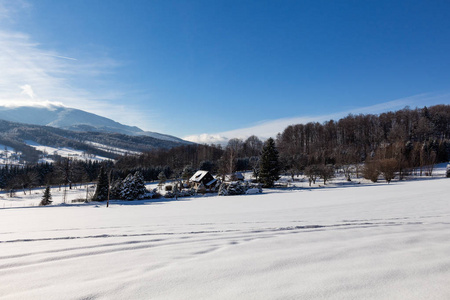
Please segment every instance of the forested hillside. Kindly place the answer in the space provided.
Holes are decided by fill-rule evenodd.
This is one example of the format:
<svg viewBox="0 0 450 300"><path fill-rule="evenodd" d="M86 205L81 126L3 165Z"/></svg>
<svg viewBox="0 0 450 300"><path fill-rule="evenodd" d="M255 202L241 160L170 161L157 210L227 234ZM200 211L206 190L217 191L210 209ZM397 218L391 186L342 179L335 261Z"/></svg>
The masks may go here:
<svg viewBox="0 0 450 300"><path fill-rule="evenodd" d="M424 166L438 162L448 161L450 154L450 105L438 105L436 106L413 109L406 108L398 111L385 113L378 115L367 114L351 115L336 121L332 120L322 123L313 123L290 125L276 137L276 143L280 156L281 167L284 171L294 174L307 170L311 166L321 166L330 165L335 167L387 159L394 159L398 172L406 169L413 170L417 168L421 171ZM226 147L200 145L179 147L168 150L162 149L145 153L139 156L130 156L121 158L116 165L120 168L146 168L154 166L164 166L179 174L185 166L195 169L205 169L222 174L243 170L252 170L258 172L260 154L262 143L257 137L253 136L245 140L231 139Z"/></svg>
<svg viewBox="0 0 450 300"><path fill-rule="evenodd" d="M321 164L344 164L359 163L377 159L393 158L397 160L401 168L421 166L437 162L448 161L450 152L450 105L438 105L427 108L413 109L406 108L395 112L389 112L378 115L350 115L337 121L328 121L322 124L318 123L299 124L287 127L277 138L277 146L287 169L302 170L308 165Z"/></svg>
<svg viewBox="0 0 450 300"><path fill-rule="evenodd" d="M448 161L450 157L450 105L438 105L436 106L413 109L406 108L395 112L389 112L378 115L350 115L337 121L291 125L276 137L276 147L279 153L279 166L281 171L293 175L303 173L311 179L320 178L327 180L337 168L343 170L350 180L350 173L376 181L380 173L389 181L396 173L401 179L411 173L431 175L433 164ZM139 155L128 155L119 157L115 163L72 162L63 158L52 164L41 164L24 168L5 168L1 169L0 188L18 189L35 185L52 184L66 184L96 180L101 164L112 174L113 179L125 178L129 173L140 171L145 180L156 180L162 171L167 178L181 177L188 178L198 169L207 170L220 175L230 174L235 171L252 170L257 177L259 173L261 149L264 143L254 135L245 140L231 139L225 147L218 145L182 145L177 147L171 142L157 140L147 137L133 137L114 134L78 133L52 128L36 126L26 126L0 121L0 143L10 141L10 145L20 149L28 155L33 155L33 149L20 141L31 138L39 143L73 147L81 147L94 153L108 154L84 143L86 140L144 152ZM353 168L350 166L360 166L365 163L365 168ZM149 144L144 143L148 138Z"/></svg>
<svg viewBox="0 0 450 300"><path fill-rule="evenodd" d="M114 159L118 156L116 152L105 150L105 148L114 147L130 151L143 152L161 148L170 148L181 145L184 143L162 140L147 136L131 136L117 133L83 132L78 132L46 126L31 125L0 120L0 144L12 147L17 151L22 152L25 159L28 163L33 163L37 162L40 152L26 144L26 141L32 141L46 146L59 147L69 147L92 154ZM106 146L100 148L95 146L93 143L97 143Z"/></svg>

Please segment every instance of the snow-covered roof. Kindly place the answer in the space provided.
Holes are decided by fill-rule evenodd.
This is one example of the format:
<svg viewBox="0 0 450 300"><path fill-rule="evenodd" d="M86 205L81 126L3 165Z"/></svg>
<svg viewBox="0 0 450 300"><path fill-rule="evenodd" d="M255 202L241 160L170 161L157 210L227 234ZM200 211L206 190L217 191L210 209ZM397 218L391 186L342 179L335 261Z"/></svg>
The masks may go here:
<svg viewBox="0 0 450 300"><path fill-rule="evenodd" d="M210 186L216 182L217 180L218 179L214 179L209 182L207 184L206 182L206 186Z"/></svg>
<svg viewBox="0 0 450 300"><path fill-rule="evenodd" d="M207 173L208 175L208 171L207 171L200 170L196 172L189 180L189 181L194 182L200 182Z"/></svg>

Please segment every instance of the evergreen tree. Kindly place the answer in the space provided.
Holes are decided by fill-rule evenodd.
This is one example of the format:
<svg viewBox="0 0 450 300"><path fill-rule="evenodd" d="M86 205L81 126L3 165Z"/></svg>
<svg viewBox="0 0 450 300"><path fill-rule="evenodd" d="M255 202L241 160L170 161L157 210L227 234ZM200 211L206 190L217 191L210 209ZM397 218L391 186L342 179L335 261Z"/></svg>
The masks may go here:
<svg viewBox="0 0 450 300"><path fill-rule="evenodd" d="M143 199L146 193L148 193L148 190L146 189L144 179L142 175L138 170L134 175L135 181L136 199Z"/></svg>
<svg viewBox="0 0 450 300"><path fill-rule="evenodd" d="M39 205L42 206L44 206L48 205L52 203L52 198L49 185L47 186L42 197L42 199Z"/></svg>
<svg viewBox="0 0 450 300"><path fill-rule="evenodd" d="M120 192L120 198L124 200L133 200L135 199L134 196L133 188L134 184L134 175L130 173L127 176L122 182L122 188Z"/></svg>
<svg viewBox="0 0 450 300"><path fill-rule="evenodd" d="M110 199L120 199L121 197L120 192L121 194L122 186L122 181L121 179L117 179L113 181L110 188Z"/></svg>
<svg viewBox="0 0 450 300"><path fill-rule="evenodd" d="M92 200L95 201L103 201L107 200L108 196L109 183L108 182L108 177L104 168L105 167L101 167L98 179L98 181L95 193Z"/></svg>
<svg viewBox="0 0 450 300"><path fill-rule="evenodd" d="M264 144L261 155L260 166L260 170L259 174L260 180L263 184L264 187L273 187L275 181L276 181L280 178L279 174L280 170L280 165L279 161L278 152L275 146L275 141L270 137Z"/></svg>
<svg viewBox="0 0 450 300"><path fill-rule="evenodd" d="M130 174L123 180L122 185L122 189L120 193L121 197L121 199L128 200L143 199L148 191L145 187L144 181L142 175L138 172L137 171L134 175Z"/></svg>

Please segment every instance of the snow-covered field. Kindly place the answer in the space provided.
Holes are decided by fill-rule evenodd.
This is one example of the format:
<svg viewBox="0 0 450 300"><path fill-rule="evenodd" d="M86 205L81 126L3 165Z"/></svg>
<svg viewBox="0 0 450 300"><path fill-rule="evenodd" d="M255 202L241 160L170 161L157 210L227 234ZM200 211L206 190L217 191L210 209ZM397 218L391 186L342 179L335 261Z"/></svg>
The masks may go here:
<svg viewBox="0 0 450 300"><path fill-rule="evenodd" d="M88 141L84 143L94 146L98 149L119 155L139 155L143 153L136 151L132 151L125 149L120 148L93 142Z"/></svg>
<svg viewBox="0 0 450 300"><path fill-rule="evenodd" d="M0 166L9 165L21 165L20 160L21 152L16 152L14 148L0 144Z"/></svg>
<svg viewBox="0 0 450 300"><path fill-rule="evenodd" d="M53 159L47 157L53 155L58 155L62 157L67 157L75 159L83 160L87 160L98 161L108 160L108 158L94 155L90 155L82 151L78 150L68 147L63 147L57 148L49 146L42 145L30 140L25 140L26 144L34 148L39 151L43 152L43 158L40 159L40 162L49 162L49 163L53 162Z"/></svg>
<svg viewBox="0 0 450 300"><path fill-rule="evenodd" d="M318 187L274 190L265 190L263 194L224 197L210 196L172 200L159 199L151 201L115 202L107 209L103 203L42 207L0 208L0 299L450 299L450 179L443 177L442 167L436 177L391 183L333 184L325 188Z"/></svg>

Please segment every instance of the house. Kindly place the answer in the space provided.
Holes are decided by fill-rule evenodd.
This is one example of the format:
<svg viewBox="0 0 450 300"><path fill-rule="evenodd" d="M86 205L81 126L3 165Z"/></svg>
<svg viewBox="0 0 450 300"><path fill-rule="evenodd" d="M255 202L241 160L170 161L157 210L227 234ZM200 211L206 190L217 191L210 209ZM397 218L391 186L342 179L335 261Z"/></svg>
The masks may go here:
<svg viewBox="0 0 450 300"><path fill-rule="evenodd" d="M193 188L197 189L202 185L207 189L211 190L211 188L212 188L216 185L217 181L208 171L206 171L198 170L189 180L189 181L192 185Z"/></svg>
<svg viewBox="0 0 450 300"><path fill-rule="evenodd" d="M245 179L244 175L240 172L236 172L230 175L226 175L225 179L227 180L225 181L244 181Z"/></svg>

